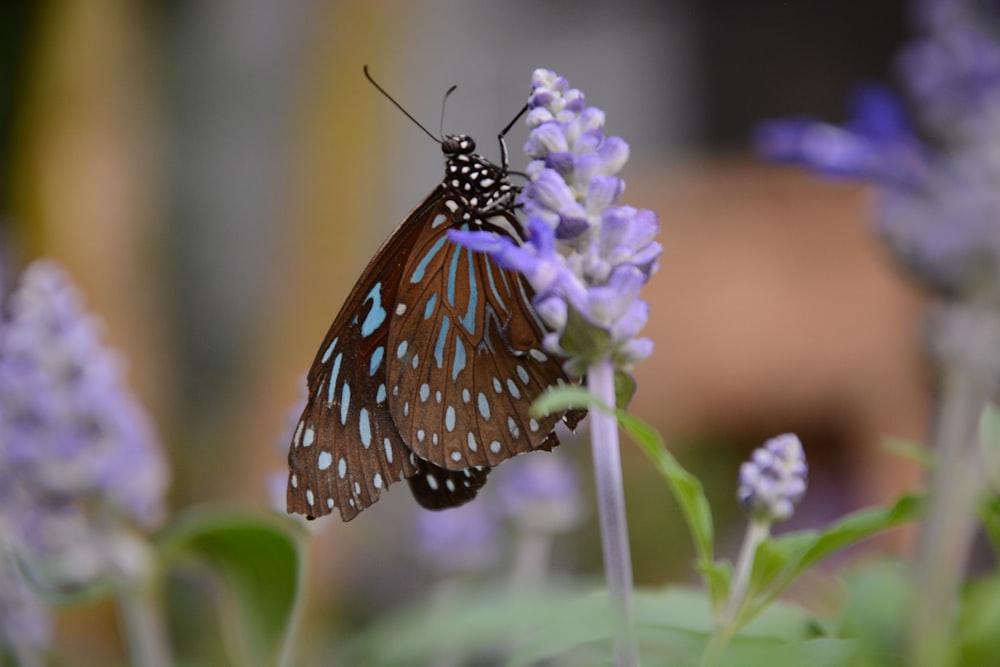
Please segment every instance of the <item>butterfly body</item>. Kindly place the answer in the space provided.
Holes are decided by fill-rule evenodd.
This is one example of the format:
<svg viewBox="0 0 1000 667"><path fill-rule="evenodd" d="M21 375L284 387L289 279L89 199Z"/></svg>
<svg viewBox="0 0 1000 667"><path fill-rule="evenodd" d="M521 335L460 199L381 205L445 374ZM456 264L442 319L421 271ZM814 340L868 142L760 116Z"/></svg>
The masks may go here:
<svg viewBox="0 0 1000 667"><path fill-rule="evenodd" d="M434 509L456 506L472 499L485 482L489 468L514 455L559 444L553 428L563 415L533 418L527 408L546 387L566 379L559 362L540 350L544 329L531 304L531 289L520 275L497 266L488 257L451 243L447 229L488 230L523 241L523 230L512 210L518 191L503 168L474 153L475 143L463 135L448 135L441 143L446 159L445 178L387 239L363 272L322 343L308 377L308 402L293 436L289 454L288 511L316 518L337 509L345 522L373 503L390 484L406 478L419 504ZM580 416L566 417L574 427Z"/></svg>

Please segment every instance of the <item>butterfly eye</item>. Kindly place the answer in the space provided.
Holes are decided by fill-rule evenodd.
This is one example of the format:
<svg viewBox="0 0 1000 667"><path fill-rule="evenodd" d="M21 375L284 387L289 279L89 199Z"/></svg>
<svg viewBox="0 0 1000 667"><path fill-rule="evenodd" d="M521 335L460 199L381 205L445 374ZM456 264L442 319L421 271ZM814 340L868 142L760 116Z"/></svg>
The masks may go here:
<svg viewBox="0 0 1000 667"><path fill-rule="evenodd" d="M441 143L442 151L445 155L471 154L476 148L475 141L470 137L466 135L446 135Z"/></svg>

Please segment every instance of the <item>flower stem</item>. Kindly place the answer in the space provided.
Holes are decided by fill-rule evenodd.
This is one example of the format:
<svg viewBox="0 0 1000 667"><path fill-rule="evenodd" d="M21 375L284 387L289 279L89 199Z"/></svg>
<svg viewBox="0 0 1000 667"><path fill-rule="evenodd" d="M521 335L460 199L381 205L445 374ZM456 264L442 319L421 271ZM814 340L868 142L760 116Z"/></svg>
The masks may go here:
<svg viewBox="0 0 1000 667"><path fill-rule="evenodd" d="M757 547L770 535L770 523L755 519L750 519L737 561L726 607L716 619L715 627L700 664L704 667L718 665L731 639L742 623L740 618L747 592Z"/></svg>
<svg viewBox="0 0 1000 667"><path fill-rule="evenodd" d="M928 514L921 533L914 581L918 602L914 607L909 636L912 664L922 667L938 667L954 663L950 648L958 595L976 527L975 500L983 485L980 467L977 428L981 413L993 390L995 368L981 362L980 352L995 354L996 332L990 321L974 316L961 323L961 354L944 359L944 384L935 433L935 468L930 482ZM970 314L966 311L945 314L951 319ZM945 322L945 326L955 326L953 322Z"/></svg>
<svg viewBox="0 0 1000 667"><path fill-rule="evenodd" d="M723 629L733 624L736 619L743 604L749 584L750 576L757 548L770 535L770 526L768 522L755 519L750 519L736 565L728 602L719 627Z"/></svg>
<svg viewBox="0 0 1000 667"><path fill-rule="evenodd" d="M638 649L632 625L632 569L626 517L617 420L614 415L593 409L590 414L592 447L605 571L610 600L618 613L620 625L615 640L615 667L636 667L639 663ZM614 367L609 358L590 364L587 376L588 387L597 398L608 405L616 405Z"/></svg>
<svg viewBox="0 0 1000 667"><path fill-rule="evenodd" d="M153 594L152 583L127 580L122 580L117 583L117 597L120 621L127 643L130 664L136 667L168 667L172 664L169 654L162 617Z"/></svg>
<svg viewBox="0 0 1000 667"><path fill-rule="evenodd" d="M911 649L917 665L937 667L948 664L947 653L958 591L974 534L976 518L975 506L978 473L971 456L976 444L973 432L984 403L981 388L967 370L948 374L936 438L936 469L930 482L928 514L921 534L915 581L919 603L915 605L911 636Z"/></svg>
<svg viewBox="0 0 1000 667"><path fill-rule="evenodd" d="M544 586L553 541L552 534L537 530L522 530L519 535L516 547L510 581L512 590L521 591L528 591L537 590Z"/></svg>

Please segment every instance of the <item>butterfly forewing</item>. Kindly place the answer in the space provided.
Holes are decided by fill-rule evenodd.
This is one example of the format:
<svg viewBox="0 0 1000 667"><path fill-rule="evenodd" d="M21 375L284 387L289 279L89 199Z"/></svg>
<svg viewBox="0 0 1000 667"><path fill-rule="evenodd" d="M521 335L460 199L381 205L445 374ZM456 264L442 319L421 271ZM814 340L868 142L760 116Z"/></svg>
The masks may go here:
<svg viewBox="0 0 1000 667"><path fill-rule="evenodd" d="M390 310L395 302L401 270L422 227L422 220L441 198L436 189L427 200L411 213L378 251L353 289L322 344L308 376L308 401L293 437L289 453L288 510L311 517L322 516L337 508L345 522L376 501L384 487L417 473L411 452L402 441L388 411L386 380L386 356Z"/></svg>

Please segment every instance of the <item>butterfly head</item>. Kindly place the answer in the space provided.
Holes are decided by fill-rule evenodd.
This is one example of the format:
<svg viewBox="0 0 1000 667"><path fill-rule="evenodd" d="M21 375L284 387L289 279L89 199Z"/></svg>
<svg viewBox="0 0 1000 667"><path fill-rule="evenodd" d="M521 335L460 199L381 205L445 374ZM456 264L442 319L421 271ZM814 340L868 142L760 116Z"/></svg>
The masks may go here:
<svg viewBox="0 0 1000 667"><path fill-rule="evenodd" d="M475 141L470 137L466 135L445 135L441 143L442 151L446 156L452 156L473 153L476 148Z"/></svg>

